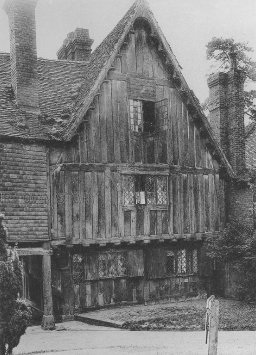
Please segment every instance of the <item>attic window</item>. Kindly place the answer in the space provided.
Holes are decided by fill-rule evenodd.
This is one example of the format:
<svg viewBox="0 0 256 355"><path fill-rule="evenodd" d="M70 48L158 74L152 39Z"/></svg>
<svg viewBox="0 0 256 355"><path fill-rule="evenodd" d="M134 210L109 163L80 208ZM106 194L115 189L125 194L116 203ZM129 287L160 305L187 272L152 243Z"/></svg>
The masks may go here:
<svg viewBox="0 0 256 355"><path fill-rule="evenodd" d="M158 130L167 130L168 112L168 100L166 99L162 100L158 102L146 101L130 99L129 101L130 123L131 130L134 132L143 133L141 132L148 133L153 133Z"/></svg>

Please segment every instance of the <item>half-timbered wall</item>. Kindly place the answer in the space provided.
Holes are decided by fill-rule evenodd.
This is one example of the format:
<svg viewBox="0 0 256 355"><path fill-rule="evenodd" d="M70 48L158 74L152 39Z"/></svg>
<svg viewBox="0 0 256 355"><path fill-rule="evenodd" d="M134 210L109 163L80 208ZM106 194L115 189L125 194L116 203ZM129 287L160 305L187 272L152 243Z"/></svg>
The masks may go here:
<svg viewBox="0 0 256 355"><path fill-rule="evenodd" d="M103 241L135 237L154 238L218 231L224 224L224 181L219 178L219 165L207 149L206 139L200 132L200 128L194 121L180 95L169 78L161 57L161 50L157 48L145 30L138 26L121 49L112 69L104 81L98 94L95 98L72 142L64 149L53 149L51 154L52 172L52 222L54 239L64 238L73 243L87 244L99 240ZM166 177L166 187L167 199L165 204L153 203L146 197L150 192L145 187L145 201L140 202L136 201L136 196L139 176L148 182L153 176ZM129 184L125 184L124 177L133 181L135 191L129 191ZM124 196L128 193L134 194L131 203L124 203Z"/></svg>

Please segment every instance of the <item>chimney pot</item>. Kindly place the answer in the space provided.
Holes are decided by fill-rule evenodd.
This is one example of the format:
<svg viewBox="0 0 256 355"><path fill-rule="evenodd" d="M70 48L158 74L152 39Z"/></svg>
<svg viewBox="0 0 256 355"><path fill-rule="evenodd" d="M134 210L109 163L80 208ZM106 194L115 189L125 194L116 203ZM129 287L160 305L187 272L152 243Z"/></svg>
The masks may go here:
<svg viewBox="0 0 256 355"><path fill-rule="evenodd" d="M3 7L9 17L10 35L10 46L11 68L11 78L17 104L20 107L25 111L39 112L39 99L38 90L37 67L36 33L35 8L38 0L6 0Z"/></svg>
<svg viewBox="0 0 256 355"><path fill-rule="evenodd" d="M70 60L81 61L88 61L91 53L91 47L94 41L90 38L88 29L78 28L73 32L69 33L64 41L62 46L58 52L57 51L57 55L58 59Z"/></svg>

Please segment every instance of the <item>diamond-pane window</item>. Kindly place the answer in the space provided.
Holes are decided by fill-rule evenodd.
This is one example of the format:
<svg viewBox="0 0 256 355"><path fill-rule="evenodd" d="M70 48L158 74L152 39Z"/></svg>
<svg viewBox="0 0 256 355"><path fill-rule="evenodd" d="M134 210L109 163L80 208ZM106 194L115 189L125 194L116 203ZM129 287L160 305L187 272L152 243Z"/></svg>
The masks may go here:
<svg viewBox="0 0 256 355"><path fill-rule="evenodd" d="M192 255L193 269L193 273L197 273L198 271L198 253L197 249L195 249L192 251Z"/></svg>
<svg viewBox="0 0 256 355"><path fill-rule="evenodd" d="M157 204L162 205L167 204L167 178L165 177L157 177Z"/></svg>
<svg viewBox="0 0 256 355"><path fill-rule="evenodd" d="M74 284L79 285L79 284L84 282L84 264L82 256L78 254L74 254L73 257L73 278Z"/></svg>
<svg viewBox="0 0 256 355"><path fill-rule="evenodd" d="M155 184L156 180L154 176L147 176L146 179L146 184L147 200L147 204L156 204Z"/></svg>
<svg viewBox="0 0 256 355"><path fill-rule="evenodd" d="M143 122L142 117L143 113L142 106L142 101L138 100L129 100L130 104L130 122L131 130L137 132L142 132L143 128Z"/></svg>
<svg viewBox="0 0 256 355"><path fill-rule="evenodd" d="M125 175L127 176L123 176L123 201L124 205L133 205L135 201L135 181L134 176L130 175Z"/></svg>
<svg viewBox="0 0 256 355"><path fill-rule="evenodd" d="M167 275L173 275L175 272L175 253L173 251L169 251L167 252L166 267Z"/></svg>
<svg viewBox="0 0 256 355"><path fill-rule="evenodd" d="M179 274L183 274L187 272L187 265L186 254L186 250L184 249L180 249L182 250L178 250L177 255L177 273Z"/></svg>

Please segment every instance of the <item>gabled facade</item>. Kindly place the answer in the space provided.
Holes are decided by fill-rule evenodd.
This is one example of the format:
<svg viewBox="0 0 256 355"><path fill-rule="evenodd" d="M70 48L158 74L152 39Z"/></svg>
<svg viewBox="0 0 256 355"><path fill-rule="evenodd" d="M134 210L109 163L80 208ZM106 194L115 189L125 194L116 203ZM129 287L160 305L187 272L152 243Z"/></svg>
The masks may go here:
<svg viewBox="0 0 256 355"><path fill-rule="evenodd" d="M90 49L92 41L87 30L78 29L67 37L58 53L58 61L36 59L35 28L34 12L36 0L7 0L5 6L10 19L11 33L11 55L0 54L0 66L1 174L1 207L9 233L9 243L18 243L19 252L25 263L24 294L40 305L40 293L33 294L36 285L43 285L44 327L52 327L53 310L65 317L72 317L76 310L125 302L139 302L197 294L202 242L208 237L222 230L226 222L226 187L235 176L234 170L216 138L194 95L188 87L181 73L179 65L145 1L137 0L121 21L92 54ZM23 26L32 35L19 37ZM25 56L22 47L30 46L30 56ZM24 17L31 20L24 23ZM37 270L40 262L43 268Z"/></svg>

